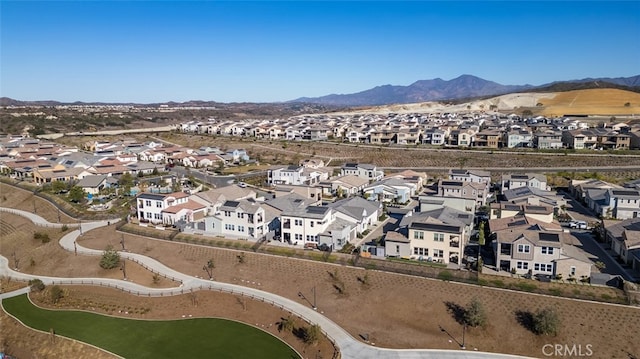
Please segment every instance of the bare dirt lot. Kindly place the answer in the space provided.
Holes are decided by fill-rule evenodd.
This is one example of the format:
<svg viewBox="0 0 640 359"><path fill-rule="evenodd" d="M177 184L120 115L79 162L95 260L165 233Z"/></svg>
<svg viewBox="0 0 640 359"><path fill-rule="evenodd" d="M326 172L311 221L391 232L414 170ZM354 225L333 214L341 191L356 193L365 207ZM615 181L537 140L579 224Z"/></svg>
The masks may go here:
<svg viewBox="0 0 640 359"><path fill-rule="evenodd" d="M378 346L394 348L436 348L457 349L462 337L462 329L451 310L465 305L477 297L485 306L489 320L485 328L469 328L465 339L467 347L481 350L541 357L544 344L555 343L591 345L596 358L627 358L640 355L640 344L635 335L640 331L640 309L629 307L577 301L461 284L296 259L155 240L124 233L127 250L155 258L172 268L190 275L205 277L203 266L210 258L215 262L214 280L259 288L307 304L297 293L301 292L308 298L312 298L312 288L316 289L318 308L328 317L346 329L355 337L365 333ZM116 279L122 272L102 273L95 257L84 257L57 251L54 233L50 234L52 241L42 246L30 236L19 236L15 233L27 232L29 224L2 214L17 230L10 235L3 232L0 253L10 258L11 252L20 248L30 248L19 266L27 271L65 276L93 276L112 275ZM196 293L199 305L194 309L188 296L164 298L162 305L112 290L98 305L105 306L115 303L138 309L150 308L144 317L180 317L185 314L221 315L242 309L242 305L233 299L223 305L209 293ZM563 321L558 337L536 336L521 323L522 315L546 307L554 307ZM86 233L79 241L82 246L99 249L118 244L122 236L112 225ZM270 323L281 314L270 313L274 308L264 308L270 319L250 319L260 325ZM2 332L10 348L18 346L15 335ZM267 315L255 304L248 304L248 314ZM79 288L72 287L67 298L83 298ZM140 279L130 278L149 284L151 274L142 272ZM47 253L53 260L35 256L39 252ZM36 265L29 269L29 256L34 256ZM23 349L35 353L38 345ZM338 282L342 288L342 294L335 289ZM238 257L242 252L244 256L242 262Z"/></svg>
<svg viewBox="0 0 640 359"><path fill-rule="evenodd" d="M296 163L303 158L316 157L326 161L331 159L330 166L338 166L345 162L371 163L381 167L416 168L438 167L443 168L466 168L470 167L487 168L512 168L516 167L531 168L544 168L553 167L557 168L617 166L640 166L640 156L614 156L598 154L580 154L579 156L528 151L514 152L497 151L493 152L471 150L465 151L450 149L419 147L393 147L315 142L301 142L261 141L223 136L206 136L172 133L159 136L170 142L194 148L207 145L225 148L245 148L250 154L251 158L257 159L262 163L279 164Z"/></svg>
<svg viewBox="0 0 640 359"><path fill-rule="evenodd" d="M484 303L491 319L485 328L473 328L466 334L467 345L486 351L495 351L540 357L542 345L551 342L592 344L598 357L627 358L627 352L639 355L640 343L633 341L633 333L640 331L640 310L635 308L580 302L440 281L348 267L245 252L243 264L238 258L239 251L203 247L186 244L152 240L142 237L125 235L128 249L158 259L173 268L191 275L204 276L203 265L209 258L215 261L214 276L216 280L263 289L305 303L297 294L301 292L310 298L312 287L316 288L318 308L326 315L349 331L355 338L365 332L376 345L394 348L444 348L455 349L458 345L441 328L451 333L456 340L461 340L461 328L448 309L456 305L465 306L474 296ZM562 318L562 330L557 338L537 337L518 321L517 312L531 312L547 306L556 307ZM84 247L101 248L114 239L113 228L103 228L86 234L81 243ZM344 291L341 295L335 288L336 278L343 283ZM615 329L625 327L624 335ZM367 284L361 282L366 272Z"/></svg>

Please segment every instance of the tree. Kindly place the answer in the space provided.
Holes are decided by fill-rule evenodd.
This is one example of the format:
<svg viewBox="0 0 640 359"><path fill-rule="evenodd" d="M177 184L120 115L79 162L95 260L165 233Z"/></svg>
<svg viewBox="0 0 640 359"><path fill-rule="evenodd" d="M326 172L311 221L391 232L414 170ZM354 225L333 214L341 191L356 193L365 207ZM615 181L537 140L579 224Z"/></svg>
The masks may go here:
<svg viewBox="0 0 640 359"><path fill-rule="evenodd" d="M545 308L537 311L533 317L533 329L536 334L553 335L557 335L559 329L560 323L560 319L557 313L554 309L550 307Z"/></svg>
<svg viewBox="0 0 640 359"><path fill-rule="evenodd" d="M486 319L487 319L484 307L480 301L477 298L473 298L466 308L464 314L464 320L465 324L473 327L482 326L486 323Z"/></svg>
<svg viewBox="0 0 640 359"><path fill-rule="evenodd" d="M129 187L133 186L133 176L128 172L123 174L122 174L119 179L118 182L119 185L124 187L125 186L129 186Z"/></svg>
<svg viewBox="0 0 640 359"><path fill-rule="evenodd" d="M67 185L65 182L61 181L53 181L51 185L51 189L53 192L54 193L58 194L62 192L67 190Z"/></svg>
<svg viewBox="0 0 640 359"><path fill-rule="evenodd" d="M73 186L70 190L68 194L68 196L69 200L76 203L80 203L84 197L85 196L85 192L84 191L81 187L77 186Z"/></svg>
<svg viewBox="0 0 640 359"><path fill-rule="evenodd" d="M111 269L115 268L119 265L120 259L119 253L110 245L104 251L101 259L99 264L101 268L107 269Z"/></svg>

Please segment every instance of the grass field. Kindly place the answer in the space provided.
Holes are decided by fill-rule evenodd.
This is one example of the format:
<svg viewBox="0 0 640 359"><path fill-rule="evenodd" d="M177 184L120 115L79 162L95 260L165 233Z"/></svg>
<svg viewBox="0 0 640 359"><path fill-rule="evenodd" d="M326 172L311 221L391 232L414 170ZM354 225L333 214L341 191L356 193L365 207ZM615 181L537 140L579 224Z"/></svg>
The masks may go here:
<svg viewBox="0 0 640 359"><path fill-rule="evenodd" d="M126 319L99 315L87 312L71 311L52 311L35 307L25 295L3 300L2 304L6 311L20 319L27 326L47 332L53 329L56 334L86 342L127 358L193 358L204 357L227 358L299 358L299 355L282 341L256 328L237 322L221 319L200 318L174 321L151 321Z"/></svg>

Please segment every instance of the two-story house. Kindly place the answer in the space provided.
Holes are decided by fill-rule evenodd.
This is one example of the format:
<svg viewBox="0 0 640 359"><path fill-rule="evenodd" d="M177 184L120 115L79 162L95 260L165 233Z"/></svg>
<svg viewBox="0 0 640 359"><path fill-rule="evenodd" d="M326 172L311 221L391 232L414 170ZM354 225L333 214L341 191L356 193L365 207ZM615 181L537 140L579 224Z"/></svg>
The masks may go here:
<svg viewBox="0 0 640 359"><path fill-rule="evenodd" d="M548 190L547 185L547 180L546 175L542 174L532 173L526 173L524 174L508 174L502 175L501 188L502 193L509 189L513 189L523 187L529 187L536 188L542 190Z"/></svg>
<svg viewBox="0 0 640 359"><path fill-rule="evenodd" d="M188 194L181 192L175 192L173 193L165 194L143 193L139 194L136 199L138 218L141 224L146 223L160 224L163 223L163 211L169 207L189 202Z"/></svg>
<svg viewBox="0 0 640 359"><path fill-rule="evenodd" d="M370 164L346 163L341 167L341 176L354 175L372 182L381 180L384 176L384 172L378 169L377 166Z"/></svg>

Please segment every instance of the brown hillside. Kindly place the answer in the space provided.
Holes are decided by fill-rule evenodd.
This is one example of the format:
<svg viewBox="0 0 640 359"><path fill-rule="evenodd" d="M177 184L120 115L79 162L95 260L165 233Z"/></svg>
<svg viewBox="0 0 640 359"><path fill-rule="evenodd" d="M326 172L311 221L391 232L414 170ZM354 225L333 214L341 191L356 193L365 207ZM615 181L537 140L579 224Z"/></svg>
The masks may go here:
<svg viewBox="0 0 640 359"><path fill-rule="evenodd" d="M602 115L625 115L640 114L640 93L633 92L615 89L590 89L586 90L579 90L557 93L555 97L551 98L541 99L540 102L543 106L540 114L548 116L559 116L567 114ZM624 105L629 102L629 106Z"/></svg>

